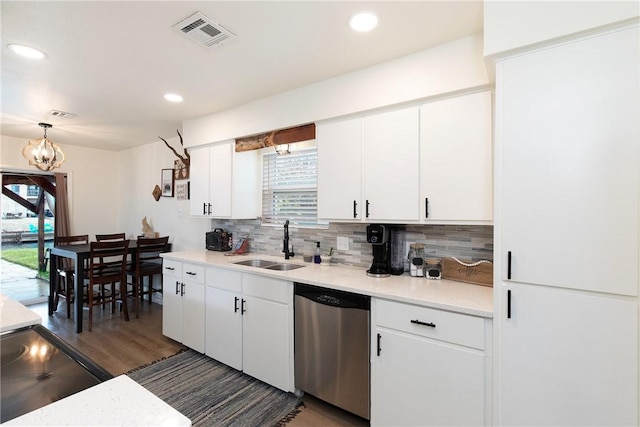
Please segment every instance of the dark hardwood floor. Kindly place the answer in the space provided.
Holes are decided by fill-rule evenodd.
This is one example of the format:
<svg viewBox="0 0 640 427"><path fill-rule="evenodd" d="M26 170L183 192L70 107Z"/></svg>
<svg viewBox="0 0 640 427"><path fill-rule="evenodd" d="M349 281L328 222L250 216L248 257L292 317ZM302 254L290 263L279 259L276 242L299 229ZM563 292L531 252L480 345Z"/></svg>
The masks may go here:
<svg viewBox="0 0 640 427"><path fill-rule="evenodd" d="M162 335L162 306L158 304L141 303L140 317L136 319L134 314L130 313L130 321L126 322L121 312L111 313L108 307L103 310L98 308L94 309L93 329L90 333L86 328L81 334L75 333L73 318L67 320L65 303L61 301L58 309L52 316L48 316L47 302L28 306L43 318L42 324L115 376L125 373L135 368L172 355L182 350L184 346ZM362 427L370 425L367 421L340 409L309 396L303 396L305 406L299 414L287 424L287 427L303 426L307 427L344 426ZM84 309L84 323L88 322L88 311Z"/></svg>
<svg viewBox="0 0 640 427"><path fill-rule="evenodd" d="M136 319L132 311L129 322L124 320L124 315L118 311L112 314L108 307L103 310L98 307L94 308L93 331L85 330L79 334L75 333L73 318L67 320L65 303L61 301L58 309L52 316L48 316L47 302L28 307L37 312L43 319L42 324L100 365L114 376L119 375L135 368L172 355L184 348L181 344L162 335L162 305L146 303L141 304L140 318ZM84 310L84 325L88 323L88 311Z"/></svg>

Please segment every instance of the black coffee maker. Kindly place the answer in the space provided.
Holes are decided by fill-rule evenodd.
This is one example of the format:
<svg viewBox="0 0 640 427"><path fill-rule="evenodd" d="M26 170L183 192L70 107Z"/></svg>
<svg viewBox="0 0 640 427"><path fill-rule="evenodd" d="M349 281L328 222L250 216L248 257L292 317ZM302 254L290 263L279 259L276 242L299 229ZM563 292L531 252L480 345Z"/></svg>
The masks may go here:
<svg viewBox="0 0 640 427"><path fill-rule="evenodd" d="M390 265L391 254L390 239L390 227L380 224L371 224L366 227L367 237L367 242L372 244L373 260L371 267L367 271L367 275L373 277L389 277L391 268Z"/></svg>

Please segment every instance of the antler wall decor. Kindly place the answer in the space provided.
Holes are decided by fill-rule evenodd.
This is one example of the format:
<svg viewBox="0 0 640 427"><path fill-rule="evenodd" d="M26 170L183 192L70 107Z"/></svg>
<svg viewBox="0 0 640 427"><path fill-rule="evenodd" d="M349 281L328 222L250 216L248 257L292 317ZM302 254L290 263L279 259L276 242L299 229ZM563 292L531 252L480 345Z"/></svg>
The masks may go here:
<svg viewBox="0 0 640 427"><path fill-rule="evenodd" d="M163 138L159 137L170 150L177 156L179 160L176 160L174 167L175 179L185 179L189 178L190 155L187 150L184 146L183 138L178 129L177 133L180 139L180 143L183 148L184 156L180 155L174 148L170 146L168 142Z"/></svg>
<svg viewBox="0 0 640 427"><path fill-rule="evenodd" d="M184 148L183 138L179 131L177 129L177 133L180 139L180 143L183 148L185 156L180 155L173 147L171 147L165 139L161 137L159 137L172 152L182 161L184 165L189 166L190 162L190 154L188 153L186 148Z"/></svg>

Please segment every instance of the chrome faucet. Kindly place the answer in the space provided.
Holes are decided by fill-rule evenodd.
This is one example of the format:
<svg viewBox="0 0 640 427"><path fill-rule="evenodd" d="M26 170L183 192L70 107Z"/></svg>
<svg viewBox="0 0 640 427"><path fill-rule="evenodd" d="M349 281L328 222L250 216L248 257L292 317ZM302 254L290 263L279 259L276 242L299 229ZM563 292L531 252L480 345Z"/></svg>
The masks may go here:
<svg viewBox="0 0 640 427"><path fill-rule="evenodd" d="M285 259L288 259L295 256L295 254L293 251L293 245L291 245L291 252L289 249L289 220L286 220L284 226L284 230L283 249L282 251L285 255Z"/></svg>

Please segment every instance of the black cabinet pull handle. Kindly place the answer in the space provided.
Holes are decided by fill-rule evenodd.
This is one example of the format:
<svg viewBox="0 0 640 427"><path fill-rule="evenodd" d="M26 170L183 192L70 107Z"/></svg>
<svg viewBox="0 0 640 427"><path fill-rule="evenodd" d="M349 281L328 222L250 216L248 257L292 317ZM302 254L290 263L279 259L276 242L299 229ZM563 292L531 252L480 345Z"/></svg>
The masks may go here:
<svg viewBox="0 0 640 427"><path fill-rule="evenodd" d="M185 284L183 283L181 283L181 296L184 296L185 294Z"/></svg>
<svg viewBox="0 0 640 427"><path fill-rule="evenodd" d="M412 320L410 321L412 324L416 324L418 325L431 327L435 328L436 326L434 323L430 322L423 322L419 320Z"/></svg>
<svg viewBox="0 0 640 427"><path fill-rule="evenodd" d="M511 267L512 255L511 251L508 251L507 258L507 279L510 280L511 280Z"/></svg>
<svg viewBox="0 0 640 427"><path fill-rule="evenodd" d="M177 281L176 282L176 292L175 290L176 295L178 295L180 291L179 290L179 283L181 282Z"/></svg>
<svg viewBox="0 0 640 427"><path fill-rule="evenodd" d="M185 273L192 276L194 276L198 273L188 271L186 272Z"/></svg>
<svg viewBox="0 0 640 427"><path fill-rule="evenodd" d="M428 198L425 198L425 218L429 218L429 211L428 207L429 205Z"/></svg>
<svg viewBox="0 0 640 427"><path fill-rule="evenodd" d="M211 215L212 204L210 202L208 205L208 215Z"/></svg>
<svg viewBox="0 0 640 427"><path fill-rule="evenodd" d="M169 266L165 267L165 269L172 271L176 269L173 267L167 267Z"/></svg>
<svg viewBox="0 0 640 427"><path fill-rule="evenodd" d="M203 215L206 215L206 205L207 205L205 201L203 204Z"/></svg>
<svg viewBox="0 0 640 427"><path fill-rule="evenodd" d="M356 211L357 206L357 202L355 199L353 202L353 218L357 218L357 209Z"/></svg>
<svg viewBox="0 0 640 427"><path fill-rule="evenodd" d="M507 318L510 319L511 317L511 290L507 290Z"/></svg>
<svg viewBox="0 0 640 427"><path fill-rule="evenodd" d="M377 334L377 356L380 356L381 352L381 334Z"/></svg>
<svg viewBox="0 0 640 427"><path fill-rule="evenodd" d="M239 309L238 305L239 299L238 297L234 297L234 313L237 313L238 309Z"/></svg>
<svg viewBox="0 0 640 427"><path fill-rule="evenodd" d="M243 299L241 301L241 314L244 314L246 311L245 305L247 300Z"/></svg>
<svg viewBox="0 0 640 427"><path fill-rule="evenodd" d="M366 203L366 216L368 219L369 215L369 206L370 204L367 198Z"/></svg>

